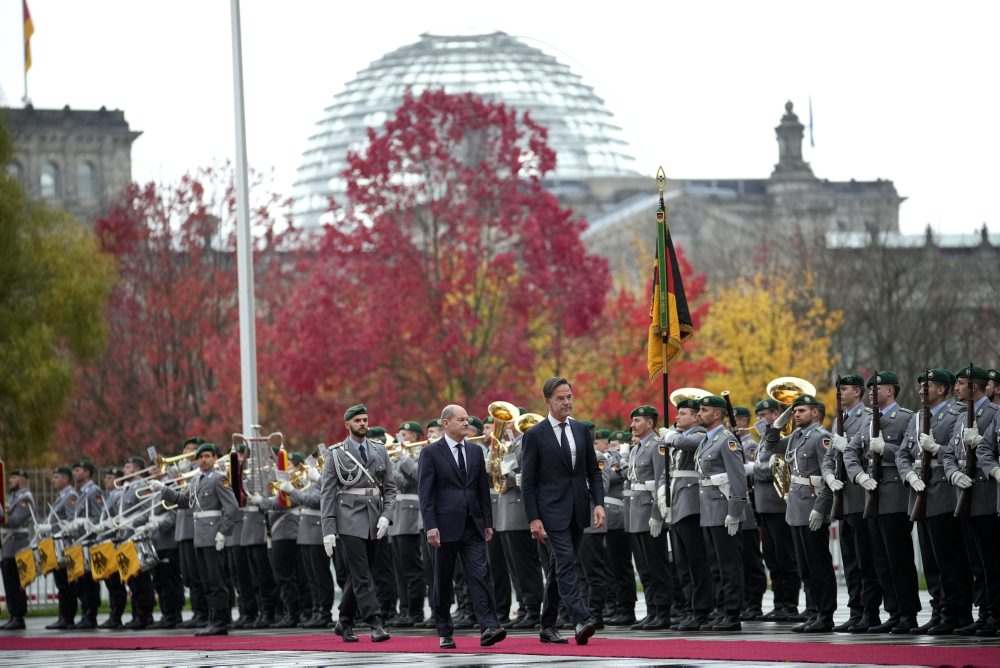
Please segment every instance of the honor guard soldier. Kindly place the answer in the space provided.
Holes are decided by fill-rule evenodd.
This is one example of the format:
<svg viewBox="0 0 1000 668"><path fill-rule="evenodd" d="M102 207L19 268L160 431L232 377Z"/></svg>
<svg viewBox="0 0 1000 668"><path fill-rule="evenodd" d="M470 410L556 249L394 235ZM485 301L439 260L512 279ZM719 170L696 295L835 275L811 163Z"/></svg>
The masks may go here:
<svg viewBox="0 0 1000 668"><path fill-rule="evenodd" d="M584 529L580 547L579 556L587 586L586 601L596 628L601 629L605 628L604 613L608 583L611 579L608 555L605 542L608 529L606 521L602 528L596 529L591 526ZM598 466L603 475L605 500L609 490L611 477L610 462L598 442L597 435L606 430L595 431L595 448ZM607 439L603 441L606 449Z"/></svg>
<svg viewBox="0 0 1000 668"><path fill-rule="evenodd" d="M278 588L272 568L268 549L269 541L266 511L245 497L245 505L241 508L242 520L240 546L246 558L255 590L257 618L245 626L249 628L258 629L268 628L275 622L277 609L280 604ZM245 462L246 454L240 453L241 462Z"/></svg>
<svg viewBox="0 0 1000 668"><path fill-rule="evenodd" d="M111 575L103 579L104 585L108 592L110 613L109 618L97 627L108 630L118 630L123 628L122 618L125 611L128 599L127 589L122 581L118 570L114 570ZM106 523L121 511L121 502L126 486L118 486L115 481L124 476L124 470L119 467L104 468L102 481L104 496L104 506L101 512L109 517L103 521Z"/></svg>
<svg viewBox="0 0 1000 668"><path fill-rule="evenodd" d="M665 521L655 500L657 484L665 468L665 460L660 448L666 446L658 437L656 430L658 411L650 405L636 407L631 413L631 435L639 440L639 444L630 450L628 472L630 489L624 493L630 498L628 526L634 560L642 583L648 612L646 617L631 626L631 630L660 630L669 628L672 599L672 586L671 565L668 560Z"/></svg>
<svg viewBox="0 0 1000 668"><path fill-rule="evenodd" d="M700 522L715 551L721 576L721 602L725 615L723 619L709 626L703 626L702 630L733 632L741 630L740 613L743 607L745 587L739 532L739 528L747 503L747 484L741 445L736 437L723 426L723 418L726 408L725 400L721 396L709 395L699 399L699 413L707 434L695 454L695 466L700 475L699 484Z"/></svg>
<svg viewBox="0 0 1000 668"><path fill-rule="evenodd" d="M756 516L756 510L749 501L740 527L741 545L745 582L745 597L744 608L741 614L741 621L754 621L763 616L762 600L767 588L767 576L765 572L760 543L760 529ZM758 443L750 433L750 424L751 416L749 408L744 406L734 406L734 413L736 418L738 433L743 450L748 487L753 488L753 475L758 452Z"/></svg>
<svg viewBox="0 0 1000 668"><path fill-rule="evenodd" d="M958 370L955 390L962 413L957 419L950 443L938 453L943 462L945 474L961 496L964 489L970 498L967 514L961 514L956 503L956 515L961 515L962 530L971 561L982 569L982 593L978 620L954 630L957 635L991 636L996 634L1000 618L1000 565L996 558L1000 528L997 523L997 490L993 478L993 464L989 459L989 451L996 447L998 405L990 403L984 392L989 379L987 371L981 367L973 366ZM968 449L975 453L977 465L972 476L966 472L969 465ZM975 427L967 427L968 412L967 403L972 399Z"/></svg>
<svg viewBox="0 0 1000 668"><path fill-rule="evenodd" d="M301 515L298 527L298 549L306 567L306 573L312 598L312 615L305 623L301 624L302 628L327 628L332 622L331 612L334 600L334 584L331 572L331 559L324 550L320 507L321 503L320 472L317 465L314 461L318 453L314 453L306 462L308 480L312 483L304 489L296 489L289 480L282 482L281 489L288 494L293 504L301 508Z"/></svg>
<svg viewBox="0 0 1000 668"><path fill-rule="evenodd" d="M511 623L510 612L512 603L511 578L507 568L503 544L498 540L491 540L487 545L487 552L490 569L491 586L499 621L507 625ZM485 428L485 422L474 416L469 416L469 426L473 429L469 437L483 436ZM489 490L491 502L491 514L494 519L497 515L500 496L500 491L491 484ZM492 477L489 473L488 466L490 450L490 442L487 438L480 443L488 475L492 482ZM470 622L474 620L474 611L470 607L468 616ZM470 606L472 602L470 596L469 600Z"/></svg>
<svg viewBox="0 0 1000 668"><path fill-rule="evenodd" d="M829 546L829 526L833 498L832 493L823 480L821 465L831 445L831 435L820 425L819 402L811 395L799 395L792 404L791 409L796 430L786 438L780 438L780 428L787 416L787 412L766 431L767 451L775 457L784 457L790 473L790 484L787 503L786 519L790 527L800 576L805 583L817 615L815 619L809 620L791 629L798 632L817 633L831 632L834 626L833 615L837 606L837 587Z"/></svg>
<svg viewBox="0 0 1000 668"><path fill-rule="evenodd" d="M336 632L346 642L357 642L353 627L355 607L371 628L371 638L375 642L388 640L375 591L372 573L374 567L377 542L388 535L396 492L392 464L382 444L368 439L368 413L364 405L359 404L346 409L344 420L349 433L346 440L329 449L323 472L321 505L325 549L332 557L335 541L339 540L349 572L348 582L343 594Z"/></svg>
<svg viewBox="0 0 1000 668"><path fill-rule="evenodd" d="M427 593L423 577L420 543L422 542L418 490L418 470L416 458L404 444L421 441L423 426L413 419L400 424L398 432L399 445L391 456L397 492L389 538L397 589L400 601L400 615L387 625L400 628L411 627L424 621L424 603Z"/></svg>
<svg viewBox="0 0 1000 668"><path fill-rule="evenodd" d="M25 630L24 618L27 612L27 598L25 592L21 587L15 555L30 546L34 528L34 499L28 487L28 472L22 469L14 469L8 475L8 484L9 494L0 531L2 546L2 578L7 599L7 606L10 616L8 622L0 627L0 630Z"/></svg>
<svg viewBox="0 0 1000 668"><path fill-rule="evenodd" d="M397 615L398 593L396 589L396 582L389 540L377 541L376 550L376 562L372 572L377 598L380 608L383 621L387 624L395 619ZM385 445L387 430L380 426L369 426L367 438Z"/></svg>
<svg viewBox="0 0 1000 668"><path fill-rule="evenodd" d="M235 516L239 511L235 495L227 477L214 467L220 452L213 443L204 443L196 449L196 460L201 473L195 476L184 490L179 491L153 479L149 485L161 491L164 499L170 504L193 509L194 529L194 544L199 573L205 590L209 613L208 625L194 634L201 636L228 635L231 613L225 579L222 551L225 546L226 535L232 532Z"/></svg>
<svg viewBox="0 0 1000 668"><path fill-rule="evenodd" d="M241 629L250 628L256 621L260 613L259 597L258 590L254 581L247 552L242 546L243 524L245 514L241 507L235 516L232 532L226 538L226 544L223 552L227 571L230 578L229 586L230 590L235 586L238 609L238 618L230 625L230 629ZM232 443L230 453L223 456L224 471L236 493L238 485L242 490L242 466L247 448L245 442ZM235 474L229 470L231 463L231 456L234 451L237 455L238 469Z"/></svg>
<svg viewBox="0 0 1000 668"><path fill-rule="evenodd" d="M147 628L153 621L153 608L155 604L155 594L152 582L152 574L148 571L136 573L127 583L131 593L132 620L122 627L131 630L141 630ZM146 483L139 478L131 477L128 481L119 497L118 510L119 517L129 517L133 526L143 526L151 513L152 505L138 496L138 490L146 488ZM125 475L135 475L146 466L145 462L139 455L127 458L123 468ZM116 542L124 542L132 537L132 529L125 529L118 532ZM133 510L138 506L142 506L146 510Z"/></svg>
<svg viewBox="0 0 1000 668"><path fill-rule="evenodd" d="M299 524L301 512L300 507L284 507L279 504L279 496L264 497L256 493L250 497L251 503L267 513L269 527L272 570L284 610L284 616L270 624L270 628L293 628L299 625L300 603L300 590L297 577Z"/></svg>
<svg viewBox="0 0 1000 668"><path fill-rule="evenodd" d="M626 532L626 516L623 495L626 478L626 470L622 466L622 457L618 448L612 449L612 437L618 433L607 430L598 430L595 440L595 447L602 448L601 441L607 438L607 448L603 450L609 478L605 499L608 532L605 539L610 577L607 584L608 592L608 611L605 616L605 624L618 626L635 624L634 608L636 600L635 577L628 534Z"/></svg>
<svg viewBox="0 0 1000 668"><path fill-rule="evenodd" d="M153 572L153 587L159 598L161 619L149 625L149 629L175 629L182 621L182 612L184 605L184 587L179 566L179 555L175 535L178 510L174 508L166 509L162 503L157 503L147 522L143 527L143 533L151 538L158 560Z"/></svg>
<svg viewBox="0 0 1000 668"><path fill-rule="evenodd" d="M96 467L89 459L83 459L73 464L73 480L79 496L76 506L76 512L71 532L74 538L82 537L91 527L95 527L100 523L106 507L104 494L93 479L96 475ZM84 575L75 582L81 605L81 619L74 625L73 630L84 630L97 628L97 614L100 603L100 592L98 583L93 579L89 570L85 570ZM124 600L111 599L113 617L117 612L118 617L117 622L120 627L120 618L124 605ZM122 471L116 470L120 476Z"/></svg>
<svg viewBox="0 0 1000 668"><path fill-rule="evenodd" d="M178 624L178 628L202 628L208 624L208 612L206 599L199 575L193 542L194 534L192 510L188 508L178 508L175 528L175 539L178 545L179 565L184 585L189 589L191 608L194 614L191 618ZM182 452L193 454L200 445L206 441L199 437L190 437L183 443Z"/></svg>
<svg viewBox="0 0 1000 668"><path fill-rule="evenodd" d="M52 483L57 496L45 523L36 526L38 536L62 537L64 531L74 519L79 495L72 484L72 469L68 467L53 468ZM65 566L61 566L52 573L59 595L58 617L57 621L45 627L50 630L66 630L72 628L78 607L77 594L75 583L70 583Z"/></svg>
<svg viewBox="0 0 1000 668"><path fill-rule="evenodd" d="M885 633L906 634L918 626L917 614L921 608L911 535L912 525L907 512L908 493L895 462L895 454L909 430L914 411L899 406L896 400L899 389L898 377L893 371L878 371L866 381L866 387L870 388L872 407L880 412L880 434L872 435L872 421L851 440L843 454L848 478L867 490L866 508L870 505L873 511L867 519L873 547L873 555L889 618L887 622L869 629L868 633ZM875 479L881 475L881 484Z"/></svg>

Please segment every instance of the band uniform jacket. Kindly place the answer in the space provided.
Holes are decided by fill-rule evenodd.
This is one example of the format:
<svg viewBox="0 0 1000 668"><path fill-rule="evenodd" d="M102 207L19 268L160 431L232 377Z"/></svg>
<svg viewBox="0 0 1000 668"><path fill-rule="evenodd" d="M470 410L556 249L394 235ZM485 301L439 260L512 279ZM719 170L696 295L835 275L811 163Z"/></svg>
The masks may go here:
<svg viewBox="0 0 1000 668"><path fill-rule="evenodd" d="M227 476L214 470L195 475L184 489L179 491L170 487L165 488L161 494L168 504L176 504L181 508L189 508L193 510L194 524L194 548L214 547L216 533L222 533L225 537L232 532L236 515L239 511L236 499Z"/></svg>
<svg viewBox="0 0 1000 668"><path fill-rule="evenodd" d="M260 509L267 512L267 518L269 525L269 533L271 542L280 540L289 541L297 541L299 533L299 525L301 510L295 502L294 498L290 499L292 507L284 508L278 506L278 497L264 497L260 502Z"/></svg>
<svg viewBox="0 0 1000 668"><path fill-rule="evenodd" d="M144 505L142 499L137 495L138 490L144 488L146 484L134 479L126 485L119 496L116 511L118 516L126 520L127 525L115 533L115 542L122 542L130 539L135 529L144 525L151 513L152 505L147 501ZM141 504L145 508L134 511L132 509Z"/></svg>
<svg viewBox="0 0 1000 668"><path fill-rule="evenodd" d="M672 523L677 523L689 516L700 514L699 485L700 474L696 471L694 455L707 434L705 428L699 425L686 430L671 446L670 487L670 514ZM657 488L666 483L666 469L659 476Z"/></svg>
<svg viewBox="0 0 1000 668"><path fill-rule="evenodd" d="M255 505L246 505L241 509L242 521L240 543L241 546L246 547L260 545L267 545L269 541L267 519L265 512Z"/></svg>
<svg viewBox="0 0 1000 668"><path fill-rule="evenodd" d="M984 454L996 446L998 406L983 399L982 404L976 410L976 424L984 440L976 450L978 467L975 472L970 508L970 513L973 517L997 513L997 485L984 471L983 461L979 459L980 448ZM956 420L953 433L947 448L942 447L938 454L942 461L945 474L949 481L954 473L958 471L964 472L966 463L966 453L961 434L967 423L967 409L966 402L955 402L962 409Z"/></svg>
<svg viewBox="0 0 1000 668"><path fill-rule="evenodd" d="M185 540L193 540L193 518L191 509L180 509L176 509L177 518L175 524L175 532L174 537L177 542Z"/></svg>
<svg viewBox="0 0 1000 668"><path fill-rule="evenodd" d="M383 444L377 441L366 440L368 462L365 468L374 480L374 485L353 460L363 463L357 443L349 438L328 450L321 483L321 504L323 535L348 535L371 540L376 539L378 521L382 516L391 521L396 495L393 467ZM365 490L364 494L355 494L344 490ZM378 485L382 486L384 496L380 495Z"/></svg>
<svg viewBox="0 0 1000 668"><path fill-rule="evenodd" d="M831 513L833 497L822 476L822 461L831 447L832 435L817 422L806 427L796 429L789 437L781 438L778 429L769 428L766 439L770 445L769 450L776 456L785 458L791 477L791 483L788 494L786 521L789 526L807 526L809 522L809 514L814 510L824 515L824 521L828 522Z"/></svg>
<svg viewBox="0 0 1000 668"><path fill-rule="evenodd" d="M52 525L52 529L53 535L60 535L62 532L59 523L72 521L75 517L76 509L79 499L79 494L75 488L71 485L67 485L59 494L50 511L49 517L49 521Z"/></svg>
<svg viewBox="0 0 1000 668"><path fill-rule="evenodd" d="M439 529L441 543L461 540L466 524L466 518L471 517L481 537L485 538L485 529L493 529L492 508L489 491L489 477L486 472L485 459L480 448L474 444L463 442L463 455L466 466L465 480L461 480L457 462L445 436L424 448L419 459L419 480L418 491L423 525L426 530Z"/></svg>
<svg viewBox="0 0 1000 668"><path fill-rule="evenodd" d="M786 502L777 492L773 484L774 480L772 470L768 463L773 452L771 445L763 438L757 449L757 460L760 464L755 466L753 472L756 510L758 514L779 514L784 516L787 510Z"/></svg>
<svg viewBox="0 0 1000 668"><path fill-rule="evenodd" d="M75 519L85 518L93 524L99 523L102 518L105 507L105 497L102 491L93 480L90 480L78 490L79 496L76 507ZM109 506L111 509L115 506Z"/></svg>
<svg viewBox="0 0 1000 668"><path fill-rule="evenodd" d="M321 512L321 497L320 486L318 482L302 490L295 490L289 493L293 503L301 508L301 514L298 525L297 544L302 545L323 545L323 539Z"/></svg>
<svg viewBox="0 0 1000 668"><path fill-rule="evenodd" d="M914 412L897 405L887 414L882 414L880 419L881 435L885 442L885 448L882 454L882 479L878 489L879 514L903 513L907 512L908 490L904 485L895 461L895 453L906 438ZM872 456L869 446L871 435L871 421L870 416L866 423L845 447L844 459L849 481L856 481L859 474L863 472L871 474ZM862 460L866 464L862 470Z"/></svg>
<svg viewBox="0 0 1000 668"><path fill-rule="evenodd" d="M177 545L175 537L175 531L178 512L177 509L167 509L163 507L162 503L157 503L154 507L153 515L160 518L156 530L151 536L154 548L159 552L163 551L176 549Z"/></svg>
<svg viewBox="0 0 1000 668"><path fill-rule="evenodd" d="M984 437L983 441L977 446L977 460L981 471L985 476L985 487L993 492L987 491L987 498L992 494L996 501L996 510L1000 513L1000 487L992 477L992 472L1000 466L1000 405L992 404L995 414L991 427L992 437L988 439Z"/></svg>
<svg viewBox="0 0 1000 668"><path fill-rule="evenodd" d="M845 411L847 417L844 424L844 436L848 443L862 430L868 430L871 416L871 410L860 403L849 411ZM842 491L843 511L845 515L863 512L866 500L865 490L854 482L849 475ZM824 458L822 465L822 473L824 477L829 474L836 476L837 455L839 451L831 447ZM833 433L836 433L836 417L835 417Z"/></svg>
<svg viewBox="0 0 1000 668"><path fill-rule="evenodd" d="M633 447L629 455L628 478L630 486L625 495L629 498L628 515L626 530L629 533L641 533L650 531L649 522L651 518L661 521L666 520L661 515L655 496L658 483L663 477L665 466L664 456L660 454L660 447L666 445L657 438L655 432L649 434Z"/></svg>
<svg viewBox="0 0 1000 668"><path fill-rule="evenodd" d="M604 487L604 494L605 508L607 508L607 495L609 490L611 473L610 468L610 459L605 456L605 453L595 451L595 456L598 463L598 467L601 471ZM607 521L607 512L605 522L600 529L594 529L592 525L584 528L583 533L592 534L590 533L602 534L606 534L609 528ZM591 517L594 509L593 501L591 502Z"/></svg>
<svg viewBox="0 0 1000 668"><path fill-rule="evenodd" d="M926 516L931 517L954 513L957 496L955 489L945 477L944 469L939 458L941 451L949 442L957 420L964 414L952 397L941 403L938 410L931 416L931 435L939 446L942 446L931 460L931 477L926 486L925 498L926 504ZM920 477L922 472L923 451L919 444L919 438L923 430L923 412L919 410L911 421L906 440L897 450L895 459L899 473L905 484L906 477L910 472L914 472ZM917 493L910 489L907 513L912 513Z"/></svg>
<svg viewBox="0 0 1000 668"><path fill-rule="evenodd" d="M605 498L606 524L608 531L624 530L626 522L623 498L626 468L622 468L622 457L620 452L608 450L604 453L606 464L605 472L608 472Z"/></svg>
<svg viewBox="0 0 1000 668"><path fill-rule="evenodd" d="M748 502L740 527L741 531L754 530L759 529L755 510L749 502L749 487L752 481L752 476L747 476L748 480ZM744 434L741 439L741 444L743 449L744 461L748 463L756 461L759 447L758 442L749 434ZM754 496L756 496L756 486L754 486Z"/></svg>
<svg viewBox="0 0 1000 668"><path fill-rule="evenodd" d="M700 523L701 527L723 526L727 515L742 519L747 502L747 485L742 451L742 447L736 437L724 427L719 427L712 433L707 434L695 454L696 468L701 476L699 481Z"/></svg>
<svg viewBox="0 0 1000 668"><path fill-rule="evenodd" d="M394 465L394 474L397 491L396 499L393 509L393 521L389 531L389 536L421 534L420 512L418 494L418 463L413 457L400 458Z"/></svg>
<svg viewBox="0 0 1000 668"><path fill-rule="evenodd" d="M14 558L16 553L28 547L31 541L34 528L33 514L35 503L33 496L30 490L23 488L8 496L4 522L0 531L3 535L2 540L2 559ZM0 484L7 484L3 480Z"/></svg>
<svg viewBox="0 0 1000 668"><path fill-rule="evenodd" d="M529 526L523 503L521 490L517 483L517 474L521 472L521 467L523 451L522 442L523 436L518 436L512 443L504 460L504 467L509 469L505 476L507 486L505 491L500 495L494 520L497 531L527 531Z"/></svg>

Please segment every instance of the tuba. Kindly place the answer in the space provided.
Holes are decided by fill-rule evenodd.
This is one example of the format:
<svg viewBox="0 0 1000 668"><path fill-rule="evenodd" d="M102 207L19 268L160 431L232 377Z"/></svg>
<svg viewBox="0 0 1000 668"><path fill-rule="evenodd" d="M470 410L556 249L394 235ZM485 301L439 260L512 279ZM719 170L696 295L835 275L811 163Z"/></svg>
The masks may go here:
<svg viewBox="0 0 1000 668"><path fill-rule="evenodd" d="M493 489L502 495L507 489L508 483L502 472L502 463L508 452L508 448L502 439L505 435L516 423L520 416L520 410L511 403L503 401L495 401L490 403L487 410L494 420L494 428L490 439L490 448L487 468L490 474Z"/></svg>
<svg viewBox="0 0 1000 668"><path fill-rule="evenodd" d="M806 380L795 377L780 377L769 382L766 388L767 395L785 407L789 407L799 396L806 395L816 396L816 387ZM771 466L773 478L773 485L779 496L786 500L791 484L791 476L785 455L771 458ZM789 436L794 429L794 423L790 420L782 430L782 436Z"/></svg>
<svg viewBox="0 0 1000 668"><path fill-rule="evenodd" d="M699 400L706 396L710 396L711 392L700 388L688 387L680 388L670 393L669 398L670 403L675 407L682 401L690 399Z"/></svg>
<svg viewBox="0 0 1000 668"><path fill-rule="evenodd" d="M515 420L514 427L517 434L522 434L546 418L536 413L525 413Z"/></svg>

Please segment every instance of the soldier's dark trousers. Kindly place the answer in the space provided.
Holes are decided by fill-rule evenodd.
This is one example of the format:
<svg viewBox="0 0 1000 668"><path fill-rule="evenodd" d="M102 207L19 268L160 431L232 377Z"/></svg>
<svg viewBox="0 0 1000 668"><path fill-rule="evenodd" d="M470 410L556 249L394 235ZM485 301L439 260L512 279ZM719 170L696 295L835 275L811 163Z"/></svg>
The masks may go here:
<svg viewBox="0 0 1000 668"><path fill-rule="evenodd" d="M940 576L940 610L943 622L960 623L972 619L972 578L969 559L963 539L960 521L951 514L944 514L924 519L918 523L918 528L926 538L927 546L921 538L921 555L926 569L927 555L931 554L936 563Z"/></svg>
<svg viewBox="0 0 1000 668"><path fill-rule="evenodd" d="M829 525L825 525L817 531L810 531L808 526L799 526L791 527L792 536L801 581L807 583L813 604L819 614L833 614L837 606L837 587L829 545Z"/></svg>
<svg viewBox="0 0 1000 668"><path fill-rule="evenodd" d="M27 612L27 597L25 591L20 587L19 578L15 557L8 558L3 558L0 564L0 569L2 569L2 577L7 600L7 607L12 617L24 617Z"/></svg>
<svg viewBox="0 0 1000 668"><path fill-rule="evenodd" d="M81 615L82 619L94 620L97 616L98 609L100 605L100 594L99 583L92 578L91 574L87 572L75 582L76 589L81 605Z"/></svg>
<svg viewBox="0 0 1000 668"><path fill-rule="evenodd" d="M915 522L920 549L920 556L924 577L930 597L930 603L932 611L932 617L937 618L941 616L943 601L943 593L940 566L934 553L925 521Z"/></svg>
<svg viewBox="0 0 1000 668"><path fill-rule="evenodd" d="M611 575L610 588L613 593L611 597L618 611L633 613L636 600L635 571L633 566L629 536L623 529L608 530L606 537L606 543L609 561L609 568Z"/></svg>
<svg viewBox="0 0 1000 668"><path fill-rule="evenodd" d="M672 585L671 565L668 560L666 541L667 532L663 531L656 539L648 532L634 533L630 534L632 550L640 580L643 584L649 614L669 616L673 598Z"/></svg>
<svg viewBox="0 0 1000 668"><path fill-rule="evenodd" d="M120 619L125 611L127 600L127 592L125 586L121 581L119 573L116 573L104 579L105 586L108 592L110 613L111 618Z"/></svg>
<svg viewBox="0 0 1000 668"><path fill-rule="evenodd" d="M349 575L339 609L339 620L346 624L353 625L355 612L358 611L364 621L371 622L382 613L377 597L372 573L376 563L377 541L348 535L339 535L337 539L337 549L344 552L344 559Z"/></svg>
<svg viewBox="0 0 1000 668"><path fill-rule="evenodd" d="M206 601L209 621L226 626L230 623L231 614L229 606L229 593L225 583L223 554L213 546L196 548L196 557L201 584L206 596Z"/></svg>
<svg viewBox="0 0 1000 668"><path fill-rule="evenodd" d="M256 618L259 612L259 593L255 588L248 556L246 551L241 545L234 545L225 549L230 574L234 574L236 587L239 597L239 610L242 615L251 619Z"/></svg>
<svg viewBox="0 0 1000 668"><path fill-rule="evenodd" d="M994 624L1000 623L1000 562L997 557L1000 553L1000 519L994 512L988 515L976 516L969 518L977 549L982 558L982 562L985 568L985 597L982 606L991 616Z"/></svg>
<svg viewBox="0 0 1000 668"><path fill-rule="evenodd" d="M179 564L184 584L190 592L191 607L196 616L208 616L208 605L206 599L206 595L201 583L201 579L198 573L198 566L192 539L177 541L179 556Z"/></svg>
<svg viewBox="0 0 1000 668"><path fill-rule="evenodd" d="M900 606L895 587L893 583L891 563L876 520L870 518L864 520L868 533L873 565L882 595L884 610L891 615L900 615Z"/></svg>
<svg viewBox="0 0 1000 668"><path fill-rule="evenodd" d="M298 548L296 540L272 540L272 561L274 577L277 582L281 600L286 614L294 618L298 616L300 609L300 600L297 574Z"/></svg>
<svg viewBox="0 0 1000 668"><path fill-rule="evenodd" d="M494 534L494 539L487 543L487 555L490 567L492 593L497 613L501 621L508 620L512 602L511 589L511 579L507 567L502 543Z"/></svg>
<svg viewBox="0 0 1000 668"><path fill-rule="evenodd" d="M499 538L504 544L504 553L509 571L515 580L523 598L519 603L526 611L539 615L544 594L542 572L535 543L528 530L519 531L507 531L499 532Z"/></svg>
<svg viewBox="0 0 1000 668"><path fill-rule="evenodd" d="M419 534L403 534L390 537L390 544L396 584L396 588L399 593L401 613L423 621L424 601L426 594L426 589L423 578L423 566L421 558L420 542L424 537Z"/></svg>
<svg viewBox="0 0 1000 668"><path fill-rule="evenodd" d="M313 609L328 618L330 617L334 600L334 583L331 568L331 559L327 556L323 545L301 545L299 549L305 564L312 594Z"/></svg>
<svg viewBox="0 0 1000 668"><path fill-rule="evenodd" d="M269 616L274 615L278 605L278 592L267 550L265 544L242 546L246 554L255 588L258 610Z"/></svg>
<svg viewBox="0 0 1000 668"><path fill-rule="evenodd" d="M774 597L774 605L776 609L798 609L800 583L795 558L790 528L785 519L784 513L759 513L758 518L762 529L763 543L763 557L771 578L771 584Z"/></svg>
<svg viewBox="0 0 1000 668"><path fill-rule="evenodd" d="M744 607L755 608L761 608L763 596L767 587L767 579L761 554L759 529L755 528L741 531L741 549L743 560L743 567L745 579L745 596Z"/></svg>
<svg viewBox="0 0 1000 668"><path fill-rule="evenodd" d="M745 595L745 581L742 565L741 542L739 534L730 537L725 526L714 526L704 528L714 547L721 576L721 596L717 597L727 615L738 616L741 612Z"/></svg>
<svg viewBox="0 0 1000 668"><path fill-rule="evenodd" d="M584 533L582 538L579 555L580 561L582 565L587 586L587 604L592 617L599 619L603 616L607 584L610 579L609 560L604 541L606 533Z"/></svg>
<svg viewBox="0 0 1000 668"><path fill-rule="evenodd" d="M890 590L894 591L899 615L915 617L921 608L919 597L917 577L912 544L912 523L906 513L880 514L878 518L869 519L869 527L874 527L877 532L871 536L873 542L880 541L887 560L888 569L878 569L881 587L884 593ZM888 570L888 580L883 579Z"/></svg>
<svg viewBox="0 0 1000 668"><path fill-rule="evenodd" d="M178 567L178 552L175 548L158 551L159 560L153 574L153 586L159 598L159 607L162 614L170 616L180 615L184 604L184 589L181 574Z"/></svg>
<svg viewBox="0 0 1000 668"><path fill-rule="evenodd" d="M840 536L840 545L848 594L848 604L851 616L861 616L867 613L872 617L877 616L882 602L882 594L873 560L869 533L862 512L846 514L839 524Z"/></svg>
<svg viewBox="0 0 1000 668"><path fill-rule="evenodd" d="M715 593L701 528L699 525L700 517L697 513L685 517L672 526L671 537L674 556L674 564L678 571L682 585L690 591L689 607L691 612L699 617L708 615L714 607Z"/></svg>
<svg viewBox="0 0 1000 668"><path fill-rule="evenodd" d="M59 618L71 621L74 619L78 609L77 592L76 583L70 583L65 569L60 568L53 572L54 581L57 588L59 599L58 605L59 613Z"/></svg>
<svg viewBox="0 0 1000 668"><path fill-rule="evenodd" d="M396 614L399 591L396 590L396 582L390 549L388 540L383 539L376 542L376 564L372 572L376 594L384 619Z"/></svg>
<svg viewBox="0 0 1000 668"><path fill-rule="evenodd" d="M138 573L128 582L128 586L131 593L131 605L133 618L151 620L154 606L155 606L155 594L152 579L152 574L148 571Z"/></svg>

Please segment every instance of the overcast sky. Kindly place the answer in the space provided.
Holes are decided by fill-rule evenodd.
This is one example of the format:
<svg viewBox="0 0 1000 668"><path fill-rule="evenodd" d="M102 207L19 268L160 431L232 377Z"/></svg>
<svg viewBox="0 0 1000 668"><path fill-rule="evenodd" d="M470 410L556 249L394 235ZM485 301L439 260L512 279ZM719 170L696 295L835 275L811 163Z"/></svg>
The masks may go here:
<svg viewBox="0 0 1000 668"><path fill-rule="evenodd" d="M609 3L529 2L342 2L311 0L244 0L242 7L248 154L252 167L273 171L277 189L288 194L307 139L324 108L356 73L389 51L418 40L420 32L452 34L501 30L523 38L564 62L596 89L625 131L640 170L653 176L659 163L675 178L760 178L768 176L778 155L773 131L789 98L806 124L812 95L816 147L804 149L818 177L834 180L890 178L907 201L900 208L903 230L918 233L929 223L942 232L972 231L985 223L1000 232L997 200L1000 146L1000 38L1000 2L854 2L659 2L624 0ZM229 2L222 0L123 1L28 0L35 26L28 91L35 106L123 109L132 128L144 132L133 146L133 179L174 182L184 172L234 156ZM0 0L0 86L8 106L22 105L21 0Z"/></svg>

